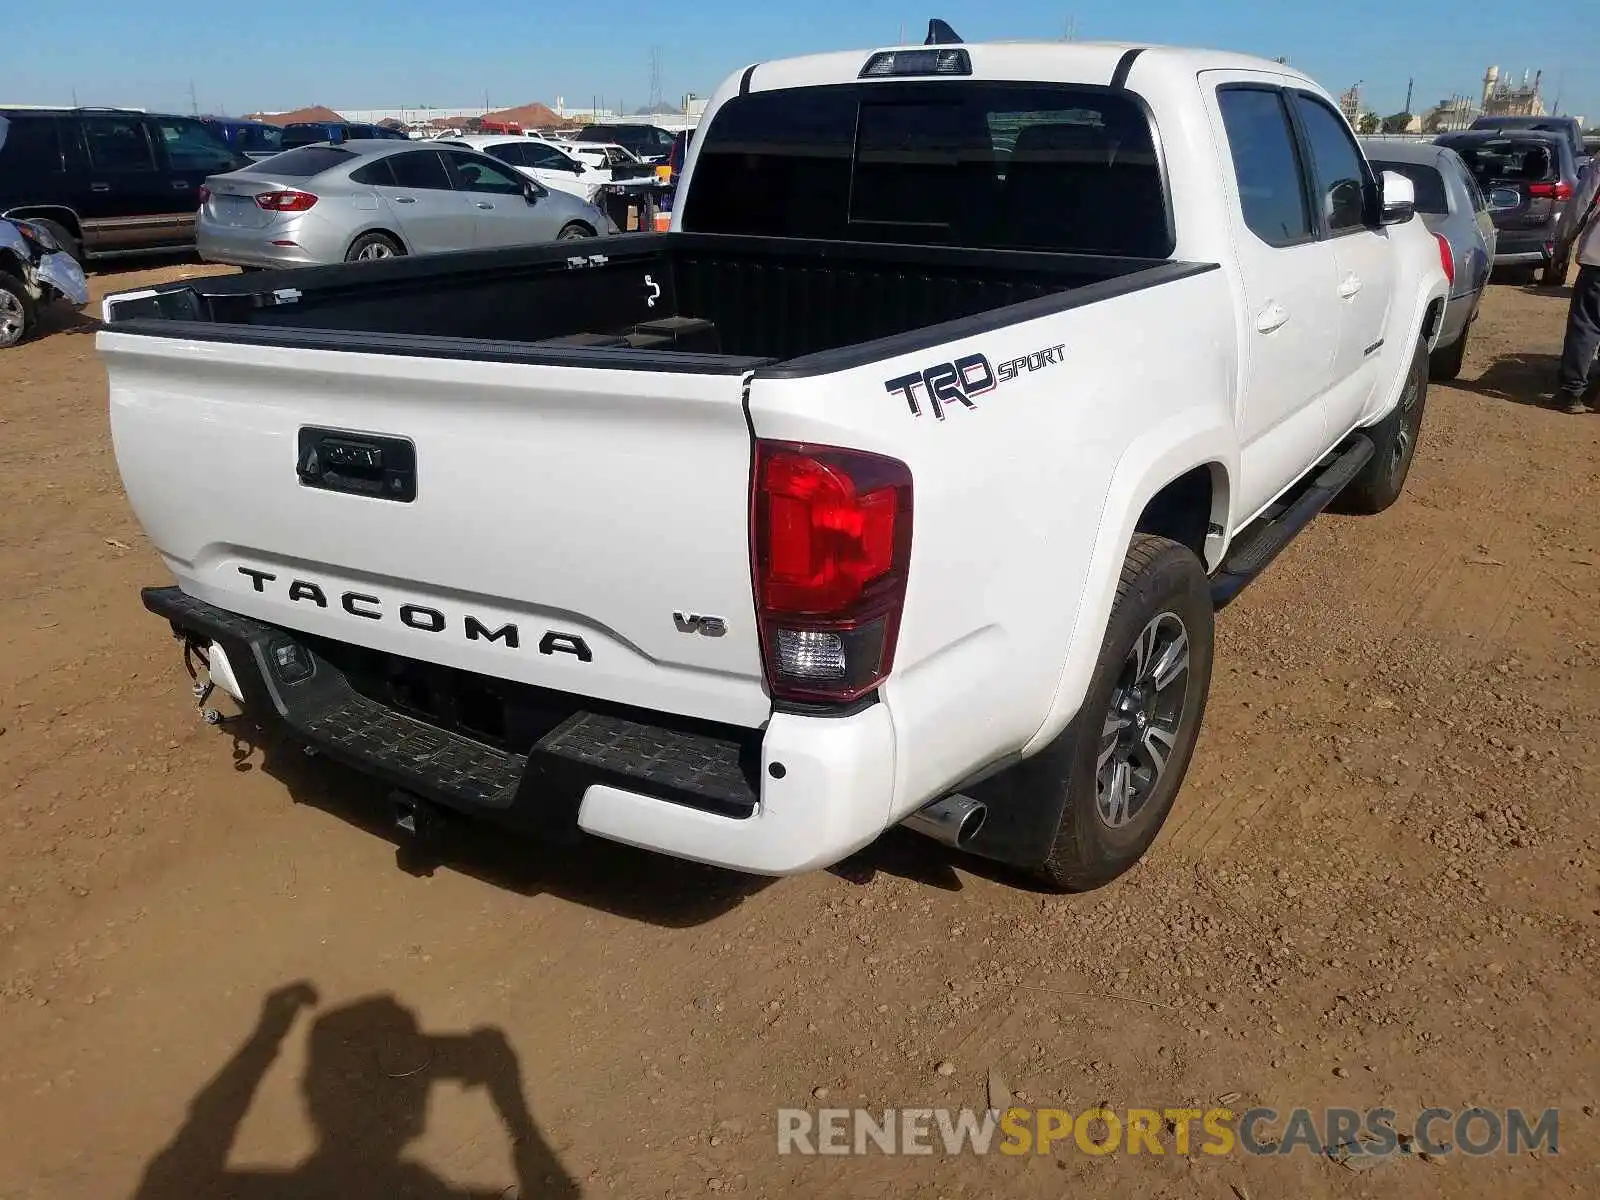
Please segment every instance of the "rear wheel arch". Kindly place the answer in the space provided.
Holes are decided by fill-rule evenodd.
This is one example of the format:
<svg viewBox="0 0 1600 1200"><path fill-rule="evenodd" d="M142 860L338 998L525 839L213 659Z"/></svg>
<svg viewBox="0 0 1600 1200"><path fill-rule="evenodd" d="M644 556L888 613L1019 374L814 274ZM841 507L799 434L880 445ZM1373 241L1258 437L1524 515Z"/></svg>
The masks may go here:
<svg viewBox="0 0 1600 1200"><path fill-rule="evenodd" d="M1227 468L1221 462L1211 461L1193 467L1162 486L1146 503L1134 527L1134 532L1165 538L1186 547L1209 569L1220 556L1231 503L1230 483Z"/></svg>
<svg viewBox="0 0 1600 1200"><path fill-rule="evenodd" d="M1446 303L1446 297L1439 297L1430 301L1425 311L1422 327L1422 335L1430 347L1434 344L1440 331Z"/></svg>
<svg viewBox="0 0 1600 1200"><path fill-rule="evenodd" d="M399 249L401 254L408 256L412 253L404 238L396 232L381 226L362 230L352 238L346 249L347 257L363 239L372 238L384 238L394 243Z"/></svg>
<svg viewBox="0 0 1600 1200"><path fill-rule="evenodd" d="M52 221L62 226L75 238L82 240L83 236L82 222L74 210L63 206L45 205L26 205L7 210L4 215L13 219L39 219Z"/></svg>

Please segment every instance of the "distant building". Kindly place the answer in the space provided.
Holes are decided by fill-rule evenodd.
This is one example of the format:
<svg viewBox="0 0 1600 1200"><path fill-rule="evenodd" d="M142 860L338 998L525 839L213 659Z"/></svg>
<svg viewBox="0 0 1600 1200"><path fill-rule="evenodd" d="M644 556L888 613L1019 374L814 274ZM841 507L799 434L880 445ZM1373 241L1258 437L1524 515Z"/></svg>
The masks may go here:
<svg viewBox="0 0 1600 1200"><path fill-rule="evenodd" d="M1361 108L1359 84L1352 86L1340 95L1339 104L1341 111L1352 126L1358 125L1361 113Z"/></svg>
<svg viewBox="0 0 1600 1200"><path fill-rule="evenodd" d="M1547 112L1541 94L1542 71L1535 71L1530 84L1528 73L1524 71L1520 85L1510 75L1502 79L1498 66L1490 66L1485 73L1481 107L1484 116L1545 116Z"/></svg>

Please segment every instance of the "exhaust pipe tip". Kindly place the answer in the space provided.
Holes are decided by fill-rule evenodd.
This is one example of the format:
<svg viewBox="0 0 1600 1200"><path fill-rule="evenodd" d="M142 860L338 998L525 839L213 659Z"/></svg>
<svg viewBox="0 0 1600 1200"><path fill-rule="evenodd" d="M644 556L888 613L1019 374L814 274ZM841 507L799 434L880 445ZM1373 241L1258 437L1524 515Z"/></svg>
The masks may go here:
<svg viewBox="0 0 1600 1200"><path fill-rule="evenodd" d="M907 817L902 823L912 830L948 846L960 849L965 848L977 835L986 821L987 807L983 802L958 794L940 799Z"/></svg>

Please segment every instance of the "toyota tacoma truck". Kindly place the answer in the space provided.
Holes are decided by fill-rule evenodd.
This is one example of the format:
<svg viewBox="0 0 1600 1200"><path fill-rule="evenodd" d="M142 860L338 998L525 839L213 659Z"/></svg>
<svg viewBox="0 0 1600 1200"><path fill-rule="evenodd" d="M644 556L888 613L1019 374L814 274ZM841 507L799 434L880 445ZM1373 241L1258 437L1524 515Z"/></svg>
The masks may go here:
<svg viewBox="0 0 1600 1200"><path fill-rule="evenodd" d="M1448 292L1445 270L1404 178L1375 175L1328 93L1285 65L1226 53L1108 44L963 44L936 22L927 43L757 63L730 77L708 105L667 234L616 237L597 254L560 244L184 281L109 297L97 343L109 373L111 433L130 504L176 582L142 594L182 641L201 692L213 684L311 748L388 781L403 828L454 809L534 832L574 831L747 872L778 875L834 864L900 823L1069 891L1100 886L1137 862L1172 809L1199 733L1213 666L1213 617L1323 508L1377 514L1401 494L1423 419L1428 358Z"/></svg>

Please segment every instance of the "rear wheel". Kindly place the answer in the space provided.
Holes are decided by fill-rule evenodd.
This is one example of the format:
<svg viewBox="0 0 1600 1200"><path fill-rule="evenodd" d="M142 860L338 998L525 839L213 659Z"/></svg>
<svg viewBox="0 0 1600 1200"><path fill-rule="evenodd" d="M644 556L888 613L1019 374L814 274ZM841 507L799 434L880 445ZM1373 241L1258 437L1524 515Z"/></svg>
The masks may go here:
<svg viewBox="0 0 1600 1200"><path fill-rule="evenodd" d="M1399 402L1388 416L1365 432L1375 445L1375 452L1364 468L1339 494L1330 507L1335 511L1349 514L1370 515L1384 511L1396 501L1402 492L1416 449L1425 408L1429 370L1429 357L1426 341L1419 340Z"/></svg>
<svg viewBox="0 0 1600 1200"><path fill-rule="evenodd" d="M0 349L11 347L25 340L33 331L36 321L36 306L34 300L20 280L8 274L0 273Z"/></svg>
<svg viewBox="0 0 1600 1200"><path fill-rule="evenodd" d="M1023 773L1021 795L1033 791L1039 803L1061 804L1061 816L1047 856L1031 873L1052 888L1078 892L1102 886L1131 868L1155 840L1178 794L1194 750L1209 691L1213 649L1213 609L1204 568L1191 550L1164 538L1138 534L1128 552L1097 664L1079 714L1055 742L1014 769Z"/></svg>
<svg viewBox="0 0 1600 1200"><path fill-rule="evenodd" d="M405 255L405 250L395 239L381 232L369 232L361 235L353 241L346 255L346 262L381 260Z"/></svg>
<svg viewBox="0 0 1600 1200"><path fill-rule="evenodd" d="M558 235L558 240L573 240L592 237L596 236L595 232L587 226L578 222L572 222L562 228Z"/></svg>

